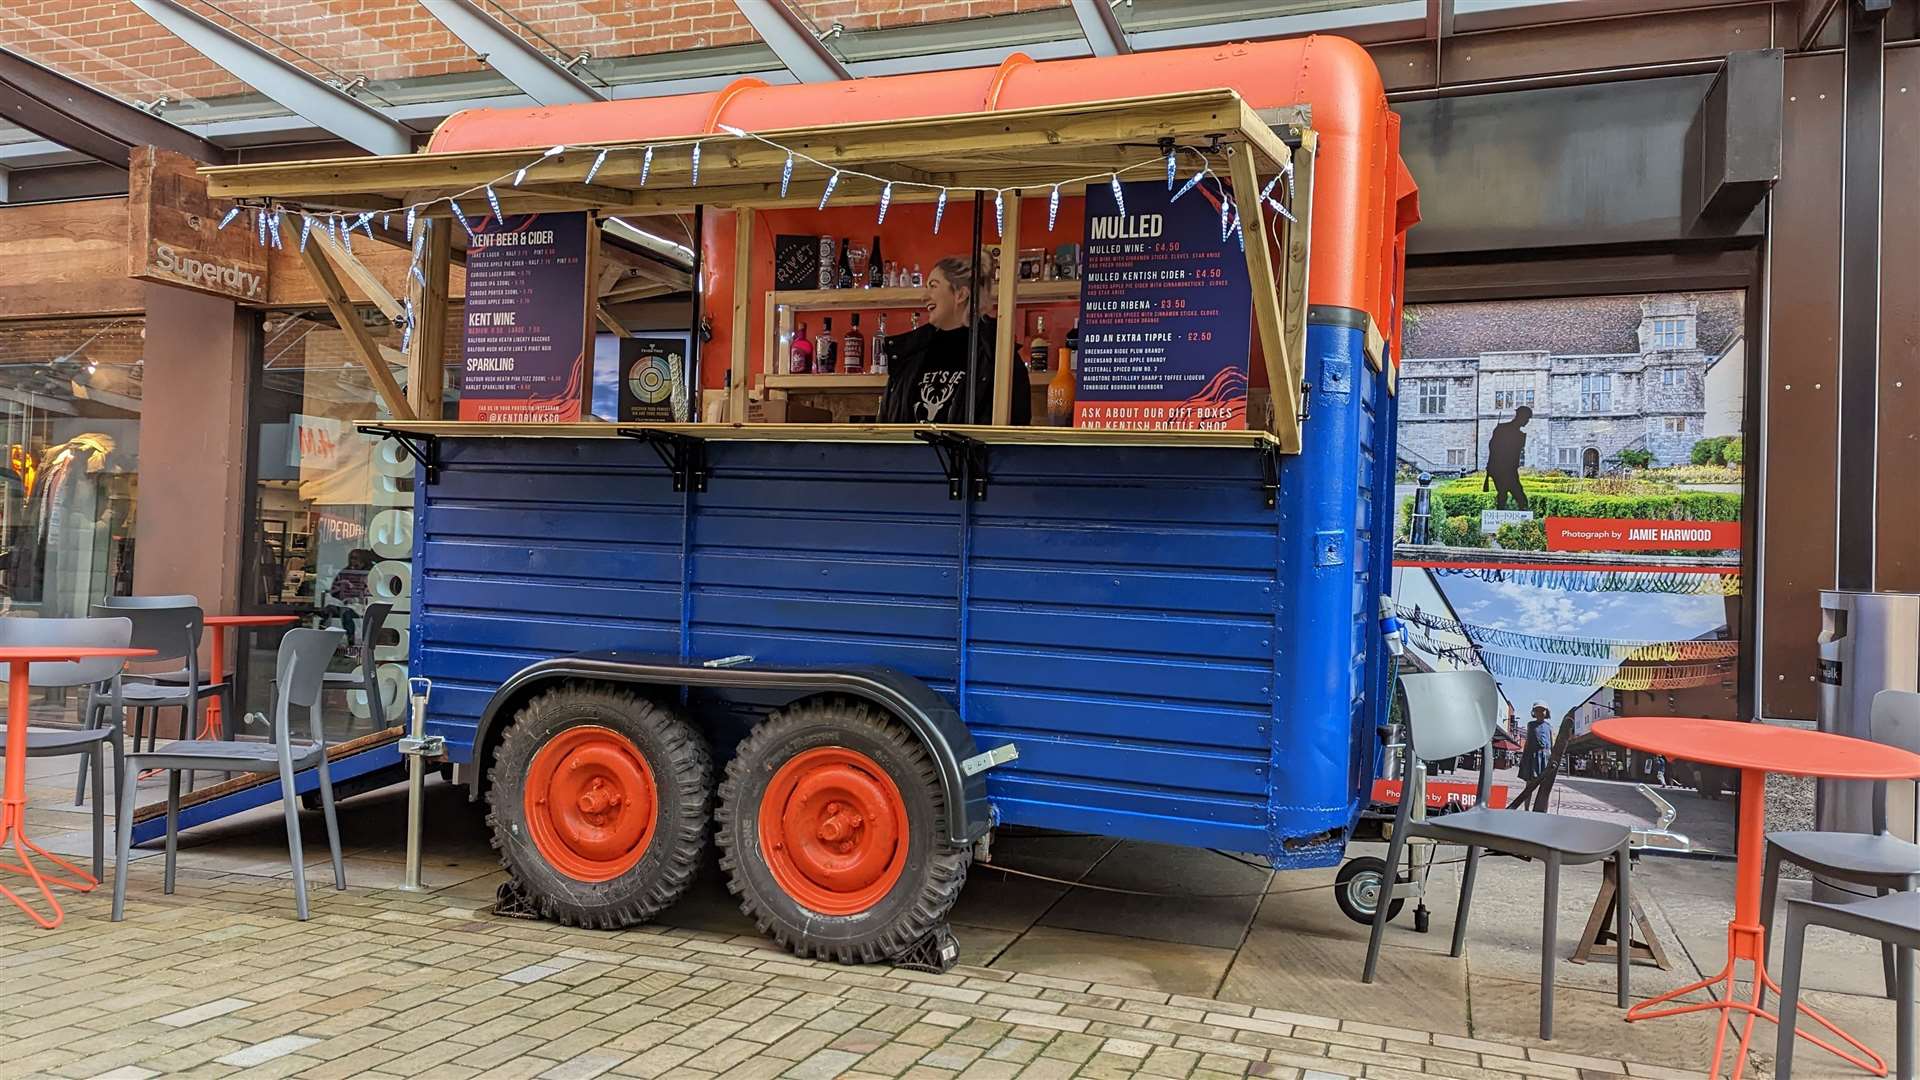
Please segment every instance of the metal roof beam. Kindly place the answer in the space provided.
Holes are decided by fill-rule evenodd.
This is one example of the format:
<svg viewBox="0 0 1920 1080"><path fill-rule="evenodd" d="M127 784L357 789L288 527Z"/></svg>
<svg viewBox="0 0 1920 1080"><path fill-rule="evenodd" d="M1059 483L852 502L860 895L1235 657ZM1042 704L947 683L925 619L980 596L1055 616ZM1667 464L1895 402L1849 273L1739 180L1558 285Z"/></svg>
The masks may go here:
<svg viewBox="0 0 1920 1080"><path fill-rule="evenodd" d="M1133 51L1127 36L1115 17L1109 0L1071 0L1074 14L1094 55L1099 56L1110 56L1127 54Z"/></svg>
<svg viewBox="0 0 1920 1080"><path fill-rule="evenodd" d="M339 137L380 156L413 152L415 131L326 82L286 62L174 0L132 0L144 13L227 71L277 103Z"/></svg>
<svg viewBox="0 0 1920 1080"><path fill-rule="evenodd" d="M606 101L608 97L518 35L470 0L422 0L423 6L486 63L541 105L551 105Z"/></svg>
<svg viewBox="0 0 1920 1080"><path fill-rule="evenodd" d="M821 42L812 29L790 5L788 0L735 0L737 8L753 27L758 35L800 82L827 82L847 80L853 77L844 64Z"/></svg>
<svg viewBox="0 0 1920 1080"><path fill-rule="evenodd" d="M223 148L158 117L9 50L0 47L0 118L86 156L125 169L132 146L155 145L205 163L222 164L230 159Z"/></svg>

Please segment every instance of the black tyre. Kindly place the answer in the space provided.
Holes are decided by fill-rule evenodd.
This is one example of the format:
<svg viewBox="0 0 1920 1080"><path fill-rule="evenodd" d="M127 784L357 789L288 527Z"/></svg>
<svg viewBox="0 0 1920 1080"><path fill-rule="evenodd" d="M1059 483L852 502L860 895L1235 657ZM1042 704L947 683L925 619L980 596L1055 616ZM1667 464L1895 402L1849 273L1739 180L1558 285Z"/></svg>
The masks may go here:
<svg viewBox="0 0 1920 1080"><path fill-rule="evenodd" d="M541 916L568 925L611 930L644 922L681 898L700 867L708 831L712 778L711 756L705 740L676 712L624 690L605 686L571 684L536 696L516 715L499 746L490 771L489 822L494 847Z"/></svg>
<svg viewBox="0 0 1920 1080"><path fill-rule="evenodd" d="M767 718L740 744L719 788L717 839L730 890L763 932L797 955L848 963L878 962L900 957L941 927L964 883L971 849L951 849L940 840L947 807L933 759L915 736L874 706L842 699L804 702Z"/></svg>
<svg viewBox="0 0 1920 1080"><path fill-rule="evenodd" d="M1386 865L1383 859L1372 856L1360 856L1348 860L1337 873L1334 888L1336 901L1342 912L1354 922L1369 926L1373 923L1386 875ZM1392 899L1388 912L1389 922L1397 917L1406 903L1403 898Z"/></svg>

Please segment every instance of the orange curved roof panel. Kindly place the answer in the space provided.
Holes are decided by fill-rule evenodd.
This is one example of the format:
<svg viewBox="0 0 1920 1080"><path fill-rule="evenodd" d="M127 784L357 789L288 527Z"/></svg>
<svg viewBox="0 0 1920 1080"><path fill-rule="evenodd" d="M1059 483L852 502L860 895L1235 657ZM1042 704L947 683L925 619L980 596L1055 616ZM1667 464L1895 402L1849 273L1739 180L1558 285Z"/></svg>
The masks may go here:
<svg viewBox="0 0 1920 1080"><path fill-rule="evenodd" d="M1295 39L1105 57L1036 62L1018 54L996 68L965 69L824 83L768 86L746 78L714 93L508 110L469 110L445 120L429 142L432 152L463 152L691 137L719 130L722 124L760 132L823 123L854 123L1109 100L1222 88L1233 89L1254 109L1307 105L1319 140L1315 164L1310 303L1364 310L1383 326L1397 319L1397 302L1388 297L1397 286L1400 237L1418 216L1416 192L1397 152L1398 132L1373 61L1360 45L1340 37L1312 36Z"/></svg>

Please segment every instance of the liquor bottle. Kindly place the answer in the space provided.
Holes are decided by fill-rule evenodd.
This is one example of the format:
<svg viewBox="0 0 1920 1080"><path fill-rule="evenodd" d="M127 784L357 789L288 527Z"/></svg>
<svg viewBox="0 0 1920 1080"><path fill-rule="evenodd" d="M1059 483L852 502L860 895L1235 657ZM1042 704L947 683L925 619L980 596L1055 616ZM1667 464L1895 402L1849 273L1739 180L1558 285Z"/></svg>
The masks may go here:
<svg viewBox="0 0 1920 1080"><path fill-rule="evenodd" d="M924 286L924 280L920 266L916 261L913 267L911 275L911 287L920 288Z"/></svg>
<svg viewBox="0 0 1920 1080"><path fill-rule="evenodd" d="M814 372L825 374L833 373L836 368L837 343L833 334L831 317L824 317L822 332L816 338L814 344Z"/></svg>
<svg viewBox="0 0 1920 1080"><path fill-rule="evenodd" d="M812 342L808 336L805 322L800 322L793 334L790 346L789 374L807 374L812 372L814 349Z"/></svg>
<svg viewBox="0 0 1920 1080"><path fill-rule="evenodd" d="M916 310L910 313L910 330L915 330L919 328L919 315Z"/></svg>
<svg viewBox="0 0 1920 1080"><path fill-rule="evenodd" d="M1046 330L1046 316L1044 312L1039 312L1034 315L1035 333L1029 344L1029 369L1033 372L1045 372L1048 367L1049 357L1053 347Z"/></svg>
<svg viewBox="0 0 1920 1080"><path fill-rule="evenodd" d="M841 243L836 275L836 288L853 288L855 284L852 269L850 247L850 239L843 237Z"/></svg>
<svg viewBox="0 0 1920 1080"><path fill-rule="evenodd" d="M1077 346L1077 324L1068 332L1065 345L1058 350L1058 368L1049 382L1046 394L1047 422L1049 426L1074 427L1074 409L1076 394L1075 353Z"/></svg>
<svg viewBox="0 0 1920 1080"><path fill-rule="evenodd" d="M884 265L880 239L877 235L873 237L868 259L866 286L871 288L880 287L884 284Z"/></svg>
<svg viewBox="0 0 1920 1080"><path fill-rule="evenodd" d="M870 340L870 356L869 371L876 374L884 374L888 371L886 314L881 312L876 331Z"/></svg>
<svg viewBox="0 0 1920 1080"><path fill-rule="evenodd" d="M866 337L860 329L860 314L856 312L851 315L851 325L844 337L841 352L841 368L846 375L860 374L863 370L867 354Z"/></svg>

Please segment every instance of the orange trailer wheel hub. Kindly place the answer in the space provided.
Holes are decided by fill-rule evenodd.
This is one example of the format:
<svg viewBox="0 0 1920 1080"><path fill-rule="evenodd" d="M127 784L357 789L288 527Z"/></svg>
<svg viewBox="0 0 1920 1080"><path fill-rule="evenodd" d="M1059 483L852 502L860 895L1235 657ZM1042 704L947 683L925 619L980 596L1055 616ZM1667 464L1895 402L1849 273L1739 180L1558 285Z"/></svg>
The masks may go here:
<svg viewBox="0 0 1920 1080"><path fill-rule="evenodd" d="M645 854L656 828L658 812L657 788L651 767L629 739L606 727L585 725L565 729L540 748L532 760L524 796L524 810L534 845L543 858L557 870L580 881L608 881L630 870Z"/></svg>
<svg viewBox="0 0 1920 1080"><path fill-rule="evenodd" d="M907 811L896 783L870 757L844 747L825 747L803 752L785 763L773 776L759 808L760 850L775 880L785 892L804 907L826 915L851 915L867 910L883 899L903 875L907 854Z"/></svg>

